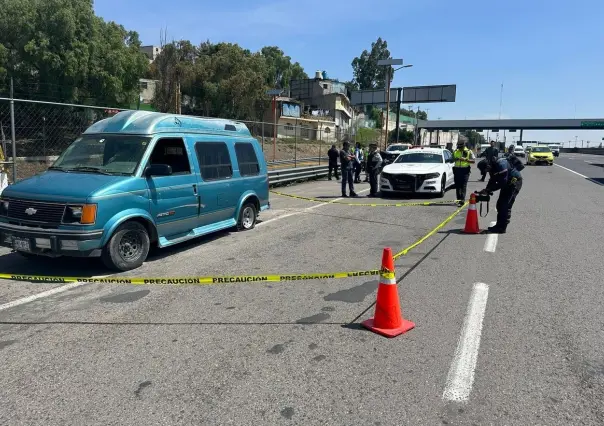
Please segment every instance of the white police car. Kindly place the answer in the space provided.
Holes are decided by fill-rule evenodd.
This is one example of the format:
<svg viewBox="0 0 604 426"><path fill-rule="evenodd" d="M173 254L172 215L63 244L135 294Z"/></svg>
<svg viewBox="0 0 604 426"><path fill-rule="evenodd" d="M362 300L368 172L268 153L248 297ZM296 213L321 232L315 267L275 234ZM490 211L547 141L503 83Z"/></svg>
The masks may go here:
<svg viewBox="0 0 604 426"><path fill-rule="evenodd" d="M415 193L434 194L440 197L444 196L447 189L454 185L453 168L454 161L452 153L445 149L419 146L410 148L399 155L393 163L385 166L381 174L380 183L380 188L383 193Z"/></svg>

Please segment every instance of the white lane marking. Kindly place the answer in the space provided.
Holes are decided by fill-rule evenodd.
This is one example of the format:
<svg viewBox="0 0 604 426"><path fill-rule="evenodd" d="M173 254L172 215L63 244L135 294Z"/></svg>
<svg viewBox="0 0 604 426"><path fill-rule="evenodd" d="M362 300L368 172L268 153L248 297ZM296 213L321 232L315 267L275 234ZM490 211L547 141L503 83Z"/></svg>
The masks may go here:
<svg viewBox="0 0 604 426"><path fill-rule="evenodd" d="M475 283L473 287L462 330L451 366L449 371L443 396L444 400L462 402L468 399L472 389L474 378L475 367L476 367L483 321L486 309L489 288L487 284L481 283Z"/></svg>
<svg viewBox="0 0 604 426"><path fill-rule="evenodd" d="M315 209L344 199L343 197L340 197L325 203L321 203L311 207L306 208L302 210L287 214L275 217L276 218L269 219L258 224L255 226L257 227L285 218L290 217L304 213ZM369 188L357 192L360 193L366 192L370 190Z"/></svg>
<svg viewBox="0 0 604 426"><path fill-rule="evenodd" d="M556 166L566 170L579 176L583 178L599 185L603 185L603 184L595 180L577 172L571 169L565 167L558 164L553 164Z"/></svg>
<svg viewBox="0 0 604 426"><path fill-rule="evenodd" d="M19 299L0 305L0 311L8 309L34 301L43 298L67 291L67 290L84 285L84 283L74 282L75 283L70 283L63 286L59 287L43 292Z"/></svg>
<svg viewBox="0 0 604 426"><path fill-rule="evenodd" d="M484 249L485 252L495 252L498 241L498 234L488 234L485 242ZM490 227L496 226L496 222L490 222Z"/></svg>

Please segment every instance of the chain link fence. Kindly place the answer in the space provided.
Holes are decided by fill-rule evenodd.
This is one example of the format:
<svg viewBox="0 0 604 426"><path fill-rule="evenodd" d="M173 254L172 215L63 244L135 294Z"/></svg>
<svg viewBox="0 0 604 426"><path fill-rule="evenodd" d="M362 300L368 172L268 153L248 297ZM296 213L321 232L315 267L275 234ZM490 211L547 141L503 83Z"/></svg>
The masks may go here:
<svg viewBox="0 0 604 426"><path fill-rule="evenodd" d="M12 162L12 139L16 145L16 181L21 180L45 171L69 145L73 141L94 122L109 117L122 110L113 108L14 99L14 120L15 126L14 139L11 129L10 98L0 98L0 135L5 162ZM305 119L281 120L277 126L267 122L242 121L249 129L252 135L259 141L270 169L308 166L327 163L327 150L333 145L341 147L342 141L359 142L364 146L381 138L381 132L374 129L359 129L348 131L340 131L332 121ZM12 183L13 179L10 165L6 164L5 169Z"/></svg>

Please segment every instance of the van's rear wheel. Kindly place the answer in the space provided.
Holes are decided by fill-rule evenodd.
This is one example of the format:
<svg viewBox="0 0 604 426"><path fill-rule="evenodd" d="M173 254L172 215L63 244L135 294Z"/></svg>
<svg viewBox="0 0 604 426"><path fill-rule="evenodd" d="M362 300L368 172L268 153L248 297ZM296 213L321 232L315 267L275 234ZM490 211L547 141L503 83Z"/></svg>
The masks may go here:
<svg viewBox="0 0 604 426"><path fill-rule="evenodd" d="M239 217L237 225L237 231L244 231L253 229L255 226L257 218L257 213L255 205L252 203L246 203L242 208Z"/></svg>
<svg viewBox="0 0 604 426"><path fill-rule="evenodd" d="M146 228L141 224L137 222L127 222L120 225L103 249L102 256L102 261L108 268L120 271L127 271L140 267L147 258L150 248L150 239Z"/></svg>

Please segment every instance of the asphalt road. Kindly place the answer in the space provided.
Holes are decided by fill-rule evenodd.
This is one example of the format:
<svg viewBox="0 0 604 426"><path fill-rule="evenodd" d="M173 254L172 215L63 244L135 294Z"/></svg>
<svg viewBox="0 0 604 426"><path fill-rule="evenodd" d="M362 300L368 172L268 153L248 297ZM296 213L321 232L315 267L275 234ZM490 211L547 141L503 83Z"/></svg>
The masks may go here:
<svg viewBox="0 0 604 426"><path fill-rule="evenodd" d="M604 333L602 231L604 188L565 169L545 166L524 169L525 184L518 198L507 235L462 235L465 211L427 241L395 262L403 315L416 323L416 329L390 340L360 328L360 322L372 316L378 281L365 278L288 282L169 287L83 284L63 291L61 285L0 281L0 424L159 424L308 425L479 424L540 425L601 424L604 420ZM353 207L272 196L272 208L253 232L224 233L157 253L131 276L164 276L308 273L378 268L383 247L390 247L396 252L422 237L456 210L452 207ZM3 251L0 255L0 272L98 276L106 273L96 262L63 260L33 263ZM281 189L288 193L316 197L332 197L340 194L337 182L321 181ZM580 173L578 162L563 155L556 163ZM483 229L495 218L494 204L488 217L479 219ZM474 170L469 189L483 188ZM455 199L452 189L445 199Z"/></svg>

